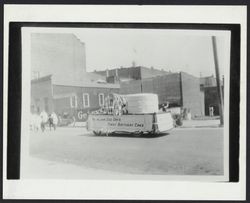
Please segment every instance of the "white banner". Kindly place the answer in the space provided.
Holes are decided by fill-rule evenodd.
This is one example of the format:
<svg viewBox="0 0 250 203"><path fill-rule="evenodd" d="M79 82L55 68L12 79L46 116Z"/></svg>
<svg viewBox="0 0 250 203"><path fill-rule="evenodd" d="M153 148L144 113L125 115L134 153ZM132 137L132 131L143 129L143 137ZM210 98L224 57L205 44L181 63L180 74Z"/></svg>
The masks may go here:
<svg viewBox="0 0 250 203"><path fill-rule="evenodd" d="M89 115L88 120L88 130L93 131L111 132L118 131L132 132L143 131L152 131L153 121L153 116L152 114L144 115L123 115L119 116L107 115L100 115L96 114L98 115Z"/></svg>

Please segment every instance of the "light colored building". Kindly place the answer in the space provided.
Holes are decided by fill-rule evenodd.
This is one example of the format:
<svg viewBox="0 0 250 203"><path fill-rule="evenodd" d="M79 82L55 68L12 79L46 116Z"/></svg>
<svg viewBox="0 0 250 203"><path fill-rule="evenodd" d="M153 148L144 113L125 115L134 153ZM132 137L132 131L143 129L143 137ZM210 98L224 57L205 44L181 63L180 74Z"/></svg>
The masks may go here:
<svg viewBox="0 0 250 203"><path fill-rule="evenodd" d="M31 33L31 73L32 79L45 76L51 74L55 75L59 78L64 79L81 80L83 76L86 71L85 44L78 39L74 34L56 33Z"/></svg>

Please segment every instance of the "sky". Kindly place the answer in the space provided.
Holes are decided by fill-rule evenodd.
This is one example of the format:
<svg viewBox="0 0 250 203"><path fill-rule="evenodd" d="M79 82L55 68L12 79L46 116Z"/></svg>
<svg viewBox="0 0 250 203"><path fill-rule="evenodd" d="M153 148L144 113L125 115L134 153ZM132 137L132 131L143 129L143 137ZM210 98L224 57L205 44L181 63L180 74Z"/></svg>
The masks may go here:
<svg viewBox="0 0 250 203"><path fill-rule="evenodd" d="M86 51L86 63L87 71L91 72L95 70L102 70L122 67L130 67L134 61L137 66L153 67L159 69L163 69L167 71L176 72L183 71L189 73L198 77L203 76L215 75L214 59L213 52L211 34L205 32L189 31L174 31L163 29L132 29L82 28L73 32L81 41L85 43ZM216 33L216 38L218 54L220 72L221 76L229 66L230 54L230 46L228 33Z"/></svg>
<svg viewBox="0 0 250 203"><path fill-rule="evenodd" d="M203 76L201 77L215 75L215 71L212 41L212 36L216 36L217 47L220 76L222 77L229 68L230 60L230 31L200 30L149 29L93 28L29 28L36 33L69 33L73 34L83 42L85 43L86 55L86 68L87 72L92 72L95 70L103 70L124 67L131 67L134 61L136 66L153 67L157 69L162 69L167 71L176 72L183 71L198 77Z"/></svg>

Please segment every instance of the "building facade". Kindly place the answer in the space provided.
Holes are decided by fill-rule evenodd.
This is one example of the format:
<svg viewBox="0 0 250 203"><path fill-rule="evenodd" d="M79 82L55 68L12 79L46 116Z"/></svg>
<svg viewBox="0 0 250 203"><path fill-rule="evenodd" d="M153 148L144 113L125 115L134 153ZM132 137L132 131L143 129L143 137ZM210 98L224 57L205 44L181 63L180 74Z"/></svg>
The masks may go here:
<svg viewBox="0 0 250 203"><path fill-rule="evenodd" d="M111 69L103 71L96 71L93 73L99 74L103 76L106 76L108 80L113 80L111 79L115 77L119 78L120 81L133 80L139 80L153 77L163 75L171 73L163 70L159 70L152 67L150 68L145 67L141 66L136 66L134 67L122 67L115 69Z"/></svg>
<svg viewBox="0 0 250 203"><path fill-rule="evenodd" d="M162 104L168 102L170 103L170 106L177 107L181 107L186 109L190 111L192 116L201 116L205 114L204 109L204 92L200 88L200 83L199 79L189 74L182 72L178 73L171 73L159 76L143 79L141 80L123 81L120 83L121 87L120 92L121 94L142 93L153 93L158 94L159 104Z"/></svg>
<svg viewBox="0 0 250 203"><path fill-rule="evenodd" d="M93 82L75 81L68 81L63 83L54 79L52 75L41 77L42 78L31 80L31 111L34 113L39 113L44 110L48 113L55 112L57 115L62 116L65 114L72 116L74 116L76 120L82 120L78 116L78 112L85 113L90 111L99 109L104 103L104 99L108 94L113 93L119 93L120 85L118 84L106 84Z"/></svg>
<svg viewBox="0 0 250 203"><path fill-rule="evenodd" d="M95 73L99 74L103 76L106 75L106 81L114 83L119 83L121 88L120 89L120 93L123 94L148 93L153 93L158 94L159 104L169 102L171 107L180 107L189 111L190 111L192 116L201 116L205 115L204 92L200 87L200 78L191 75L184 72L177 73L173 73L166 71L153 68L149 68L139 66L135 67L123 68L109 70L105 71L96 71Z"/></svg>
<svg viewBox="0 0 250 203"><path fill-rule="evenodd" d="M213 76L204 77L200 78L200 84L201 88L204 92L205 111L205 115L209 117L210 113L209 109L212 107L214 116L218 116L219 114L219 101L220 103L219 96L217 86L216 78L212 75ZM222 95L224 98L224 81L222 79L221 83Z"/></svg>

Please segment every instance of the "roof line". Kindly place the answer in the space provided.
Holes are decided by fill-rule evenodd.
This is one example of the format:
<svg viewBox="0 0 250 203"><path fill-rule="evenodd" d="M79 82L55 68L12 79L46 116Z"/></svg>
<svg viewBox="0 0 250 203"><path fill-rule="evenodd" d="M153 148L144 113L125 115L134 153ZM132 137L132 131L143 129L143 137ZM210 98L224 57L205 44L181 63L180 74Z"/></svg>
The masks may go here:
<svg viewBox="0 0 250 203"><path fill-rule="evenodd" d="M114 89L116 88L120 88L120 87L119 83L118 85L114 84L107 84L109 85L105 84L95 84L91 85L93 84L83 85L85 84L81 85L77 85L59 84L53 83L53 85L60 86L65 86L76 87L91 88L95 87L102 88L110 88Z"/></svg>

